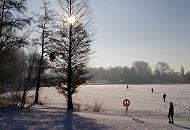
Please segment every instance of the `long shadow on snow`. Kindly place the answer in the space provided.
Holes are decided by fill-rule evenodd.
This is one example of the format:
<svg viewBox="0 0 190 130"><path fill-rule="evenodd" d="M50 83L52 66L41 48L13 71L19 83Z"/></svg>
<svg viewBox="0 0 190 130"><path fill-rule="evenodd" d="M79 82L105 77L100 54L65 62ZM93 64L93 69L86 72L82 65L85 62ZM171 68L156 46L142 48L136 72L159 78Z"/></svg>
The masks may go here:
<svg viewBox="0 0 190 130"><path fill-rule="evenodd" d="M173 124L173 125L178 127L181 128L185 129L190 130L190 127L183 126L178 124Z"/></svg>
<svg viewBox="0 0 190 130"><path fill-rule="evenodd" d="M4 114L0 115L0 130L25 130L29 129L40 130L58 130L56 129L63 130L99 130L106 129L106 126L101 124L97 123L95 119L87 118L80 116L76 114L71 111L65 111L64 109L56 108L46 110L44 109L35 109L37 108L25 111L22 111L18 110L5 112Z"/></svg>

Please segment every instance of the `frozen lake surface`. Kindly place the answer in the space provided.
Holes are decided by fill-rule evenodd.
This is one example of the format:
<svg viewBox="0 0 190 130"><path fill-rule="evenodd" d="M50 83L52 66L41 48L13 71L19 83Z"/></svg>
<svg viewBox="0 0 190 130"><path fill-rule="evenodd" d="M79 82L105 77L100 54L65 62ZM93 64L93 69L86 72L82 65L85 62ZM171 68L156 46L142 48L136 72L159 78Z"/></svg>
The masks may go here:
<svg viewBox="0 0 190 130"><path fill-rule="evenodd" d="M169 102L173 102L175 110L175 116L190 118L190 84L177 84L175 85L129 85L129 89L126 88L126 85L88 85L80 87L78 93L74 94L73 98L75 103L80 103L81 106L90 105L94 105L95 102L98 102L99 104L103 104L103 111L114 114L123 114L125 108L123 105L123 99L129 99L131 103L129 109L129 113L140 113L146 115L167 115L169 107ZM65 107L66 101L63 95L57 94L57 90L54 88L42 88L41 90L42 96L41 94L41 99L48 103L46 105L54 105L62 107ZM164 102L162 97L165 92L166 96L166 102ZM155 92L151 93L151 88L153 88Z"/></svg>

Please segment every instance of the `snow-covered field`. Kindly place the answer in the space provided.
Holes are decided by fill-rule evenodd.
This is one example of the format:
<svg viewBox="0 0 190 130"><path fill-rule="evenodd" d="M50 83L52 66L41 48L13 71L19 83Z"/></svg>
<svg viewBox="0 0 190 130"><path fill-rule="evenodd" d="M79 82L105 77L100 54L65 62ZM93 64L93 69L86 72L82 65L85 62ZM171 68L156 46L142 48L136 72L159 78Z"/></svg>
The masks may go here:
<svg viewBox="0 0 190 130"><path fill-rule="evenodd" d="M56 88L42 88L40 91L40 100L46 104L43 106L36 106L31 108L30 110L13 112L6 112L0 115L0 130L14 129L19 130L32 129L39 130L76 130L80 129L93 130L105 130L103 129L112 130L131 130L135 129L144 130L155 130L160 129L171 130L175 129L177 130L190 129L190 85L129 85L129 89L126 88L126 85L91 85L83 86L79 89L78 93L73 96L74 103L80 103L81 109L88 105L94 105L95 101L102 105L102 111L98 113L94 112L67 112L65 108L66 108L66 101L64 95L58 94ZM169 124L168 122L167 113L168 115L169 102L174 102L174 109L175 113L174 118L174 124ZM131 102L127 117L125 114L125 107L123 107L123 100L127 98ZM166 102L163 102L162 94L166 92ZM154 89L154 93L150 92L152 87Z"/></svg>

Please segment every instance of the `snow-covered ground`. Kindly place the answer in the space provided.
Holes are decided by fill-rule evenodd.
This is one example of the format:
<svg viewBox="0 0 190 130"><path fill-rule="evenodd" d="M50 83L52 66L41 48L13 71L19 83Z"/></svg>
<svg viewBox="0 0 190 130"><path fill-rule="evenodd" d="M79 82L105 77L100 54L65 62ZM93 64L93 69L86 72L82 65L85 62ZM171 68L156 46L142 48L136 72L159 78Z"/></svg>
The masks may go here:
<svg viewBox="0 0 190 130"><path fill-rule="evenodd" d="M46 104L43 106L35 106L30 109L31 110L6 112L0 115L0 130L5 130L9 129L14 130L14 129L19 130L32 129L39 130L79 130L77 129L84 130L82 129L91 130L132 130L136 129L143 130L154 130L158 129L173 130L185 130L190 129L190 85L129 85L129 89L126 88L126 85L91 85L83 86L79 89L78 93L73 96L74 102L81 104L81 109L87 105L92 105L96 102L103 105L102 107L102 111L98 113L94 112L67 112L65 108L66 108L66 101L63 95L57 93L57 90L54 88L42 88L40 91L40 100ZM173 102L175 111L174 124L169 124L168 122L167 113L168 115L169 102ZM127 117L125 114L125 107L123 107L123 100L127 98L131 102ZM166 92L166 102L163 102L162 94ZM154 88L154 93L151 93L151 88Z"/></svg>

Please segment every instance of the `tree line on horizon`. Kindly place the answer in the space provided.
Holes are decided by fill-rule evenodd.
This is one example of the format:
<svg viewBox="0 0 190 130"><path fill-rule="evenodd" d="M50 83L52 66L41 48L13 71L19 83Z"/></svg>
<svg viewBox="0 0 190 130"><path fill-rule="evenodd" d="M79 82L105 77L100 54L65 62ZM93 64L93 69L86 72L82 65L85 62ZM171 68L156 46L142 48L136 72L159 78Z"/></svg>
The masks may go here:
<svg viewBox="0 0 190 130"><path fill-rule="evenodd" d="M181 68L181 72L175 72L174 69L171 68L168 63L164 62L158 62L155 66L153 70L146 61L135 61L132 65L132 67L125 66L123 67L119 66L106 68L102 67L97 67L90 68L91 71L94 76L91 80L90 82L93 83L111 83L116 84L114 83L123 84L152 84L150 83L158 84L177 83L190 83L190 71L187 71L186 74L183 66Z"/></svg>

